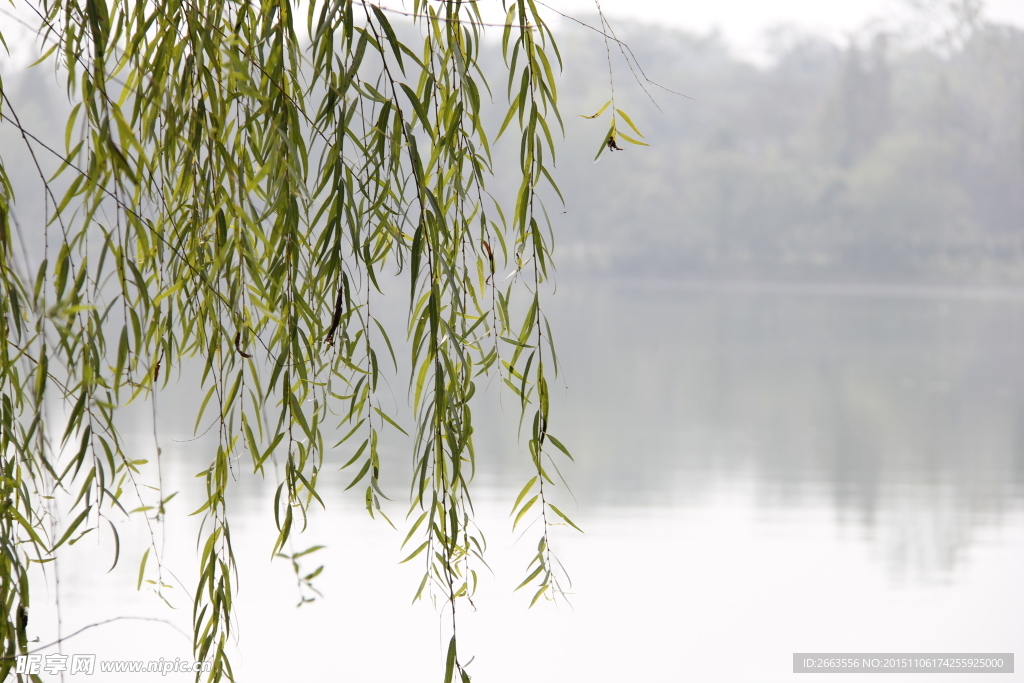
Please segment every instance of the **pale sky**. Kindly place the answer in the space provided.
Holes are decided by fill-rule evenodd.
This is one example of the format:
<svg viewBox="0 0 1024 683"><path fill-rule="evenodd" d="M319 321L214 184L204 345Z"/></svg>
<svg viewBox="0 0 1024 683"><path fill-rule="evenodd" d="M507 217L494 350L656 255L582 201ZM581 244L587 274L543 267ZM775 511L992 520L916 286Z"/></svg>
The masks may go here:
<svg viewBox="0 0 1024 683"><path fill-rule="evenodd" d="M894 20L908 13L908 3L900 0L700 0L600 0L602 8L608 16L654 22L702 32L719 29L729 42L745 53L758 50L765 29L778 24L792 24L839 38L875 19ZM992 20L1024 27L1024 0L987 0L984 16ZM595 0L548 0L548 4L568 12L594 12Z"/></svg>
<svg viewBox="0 0 1024 683"><path fill-rule="evenodd" d="M703 33L717 29L740 54L756 59L763 54L765 30L773 25L788 24L827 35L840 41L848 34L872 20L896 22L900 16L907 16L907 0L599 0L608 17L643 21L682 28ZM987 0L985 14L988 19L1024 27L1024 0ZM20 61L33 61L37 52L28 33L20 31L18 25L4 26L12 53L22 53ZM545 0L547 4L571 15L593 14L596 0ZM408 0L368 0L384 6L397 8L408 4ZM482 3L483 8L500 7L499 0ZM917 0L926 3L939 4L956 0ZM491 19L500 22L504 17L499 8ZM7 61L6 55L0 55L0 63ZM12 15L9 8L3 14ZM20 44L26 37L28 44Z"/></svg>
<svg viewBox="0 0 1024 683"><path fill-rule="evenodd" d="M907 3L896 0L711 0L601 0L601 6L608 15L671 24L685 28L705 31L717 26L726 34L737 38L754 36L767 26L780 23L793 23L807 27L828 30L847 30L856 28L872 18L891 16L905 10ZM990 19L1024 25L1024 0L986 0L986 14ZM556 7L576 11L592 11L595 6L594 0L557 0L547 3Z"/></svg>

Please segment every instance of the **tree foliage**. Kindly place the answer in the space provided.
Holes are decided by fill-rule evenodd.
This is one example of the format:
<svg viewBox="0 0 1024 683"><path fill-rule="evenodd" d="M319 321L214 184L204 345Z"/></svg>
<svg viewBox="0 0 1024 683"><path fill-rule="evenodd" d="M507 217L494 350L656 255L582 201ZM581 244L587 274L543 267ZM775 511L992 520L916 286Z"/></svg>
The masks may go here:
<svg viewBox="0 0 1024 683"><path fill-rule="evenodd" d="M583 166L559 178L569 211L561 234L559 265L562 276L650 276L709 280L1018 285L1024 281L1024 233L1020 229L1024 180L1024 29L990 22L939 30L914 14L905 21L871 26L838 41L790 27L773 32L771 59L756 65L739 57L721 37L641 25L617 24L618 35L635 49L645 67L693 96L696 101L664 101L665 117L647 107L632 117L653 144L643 155L618 154L613 175L602 164ZM567 113L591 108L608 86L585 75L583 56L601 48L600 37L580 32L581 38L563 37L560 45L567 66L559 103ZM568 126L562 159L592 154L593 143ZM628 83L615 84L624 101L643 96Z"/></svg>
<svg viewBox="0 0 1024 683"><path fill-rule="evenodd" d="M0 542L3 676L29 647L25 620L34 568L92 530L117 536L116 521L132 514L158 526L171 495L128 450L115 418L123 405L149 400L188 362L202 366L197 431L212 423L218 442L202 475L206 488L193 616L195 657L213 662L210 680L232 679L228 650L236 569L226 497L235 467L281 473L273 503L281 555L319 497L317 476L325 466L346 466L371 515L383 515L379 443L387 430L402 429L380 400L382 376L398 366L392 338L407 333L411 350L410 396L415 413L408 560L425 568L417 596L433 595L450 611L452 631L444 678L468 680L455 636L457 604L474 591L485 544L473 521L470 487L474 470L472 402L482 374L497 375L518 399L534 473L515 502L514 521L540 519L537 550L523 581L536 601L559 591L549 535L552 524L573 523L548 500L555 459L569 453L549 431L549 382L558 369L540 293L551 272L551 234L539 193L545 184L557 194L551 168L561 124L556 103L557 48L534 0L505 0L501 40L508 81L494 86L509 102L498 135L518 136L518 192L506 203L488 193L493 131L485 130L482 104L493 97L478 62L485 28L477 2L413 0L408 11L418 29L413 39L401 14L370 3L200 0L47 0L34 6L41 41L73 104L62 150L47 144L19 114L20 105L3 90L2 122L18 130L33 167L16 169L0 161L0 405ZM386 267L404 272L409 300L407 330L389 328L374 315ZM21 225L15 218L11 173L36 173L47 197L46 225ZM156 540L142 558L138 581L167 586ZM52 154L62 165L54 177L44 170ZM324 440L333 428L345 435L336 444Z"/></svg>

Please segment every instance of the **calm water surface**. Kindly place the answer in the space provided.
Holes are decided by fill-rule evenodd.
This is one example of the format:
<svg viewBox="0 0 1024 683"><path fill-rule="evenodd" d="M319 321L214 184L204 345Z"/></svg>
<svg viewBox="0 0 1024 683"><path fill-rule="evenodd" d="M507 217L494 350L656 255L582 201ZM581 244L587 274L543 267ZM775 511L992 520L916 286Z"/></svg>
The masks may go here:
<svg viewBox="0 0 1024 683"><path fill-rule="evenodd" d="M537 538L510 534L508 512L516 492L528 477L528 460L515 438L514 401L495 395L478 411L478 514L489 542L492 569L459 627L475 680L488 683L634 680L791 681L792 652L1009 652L1024 653L1024 294L1014 292L660 285L651 283L565 282L548 306L563 367L554 420L557 435L572 447L578 463L563 467L575 498L561 491L555 503L572 512L587 534L556 532L556 550L573 579L570 602L527 608L530 595L515 592ZM231 502L240 572L236 665L239 681L439 681L445 644L440 613L428 604L409 605L422 568L398 564L402 534L368 519L340 476L326 482L328 509L316 515L295 550L322 543L321 599L296 610L299 593L287 562L271 562L273 483L242 476ZM83 542L63 554L58 569L64 634L107 617L153 616L172 622L118 622L88 631L65 644L64 653L97 653L100 659L190 658L190 603L180 588L168 592L174 611L134 588L146 531L137 525L123 530L121 564L109 574L110 550ZM183 492L171 505L181 514L198 507L205 445L187 441L192 417L174 414L172 391L161 399L165 483ZM173 517L163 531L171 570L191 591L194 587L196 518ZM36 593L35 628L44 641L55 633L53 585ZM947 675L948 681L1023 679L1018 675ZM398 472L408 466L403 444L393 445ZM397 475L390 490L400 502L406 485ZM152 450L152 436L140 433L137 448ZM405 505L395 504L392 517L401 520ZM843 675L843 683L871 676ZM142 680L126 674L108 680Z"/></svg>

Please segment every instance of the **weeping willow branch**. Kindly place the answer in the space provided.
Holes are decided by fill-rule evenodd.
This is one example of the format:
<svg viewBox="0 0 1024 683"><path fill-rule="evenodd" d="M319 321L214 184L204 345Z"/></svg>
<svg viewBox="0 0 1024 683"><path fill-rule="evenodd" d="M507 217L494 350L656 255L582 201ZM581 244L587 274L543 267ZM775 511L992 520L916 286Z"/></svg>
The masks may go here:
<svg viewBox="0 0 1024 683"><path fill-rule="evenodd" d="M488 191L494 163L482 104L490 91L479 63L485 28L477 2L412 0L410 25L391 25L395 10L356 0L307 3L304 18L288 0L241 3L230 0L59 0L32 6L46 50L41 63L54 64L73 102L62 150L20 121L5 90L0 108L3 125L14 124L31 155L44 148L58 159L54 173L35 160L47 200L46 222L22 238L38 260L15 268L10 170L0 155L0 506L0 601L3 605L0 678L27 648L32 560L42 562L105 522L121 555L110 508L125 518L145 514L151 537L139 566L139 584L168 590L155 526L168 514L159 469L125 455L117 410L135 401L151 401L156 422L156 393L187 367L200 367L195 429L212 420L217 438L203 472L199 574L191 596L195 659L212 661L209 681L234 680L230 656L238 567L232 545L229 488L243 470L274 475L275 554L292 562L304 603L316 591L301 564L318 546L297 553L294 543L314 505L326 506L317 485L323 467L348 469L371 517L384 514L380 444L391 430L406 432L378 395L387 363L397 370L392 330L374 315L382 273L398 270L408 282L409 397L414 411L408 560L424 563L417 598L429 597L445 611L451 633L442 678L469 680L458 646L459 609L471 604L487 542L475 522L471 492L475 468L473 404L480 375L497 374L518 398L534 475L515 502L513 527L529 519L539 520L538 548L521 585L534 587L532 603L561 593L552 527L572 523L551 501L552 473L568 450L550 432L549 380L558 372L541 290L550 279L553 235L541 199L559 191L552 175L559 118L555 79L561 65L554 37L532 0L506 0L502 38L509 108L497 136L516 128L520 135L519 189L506 213ZM45 500L56 494L68 497L67 518L52 526ZM331 445L324 436L337 428L345 436ZM47 417L46 405L60 406L60 419ZM142 501L147 485L160 502ZM49 225L60 227L51 246Z"/></svg>

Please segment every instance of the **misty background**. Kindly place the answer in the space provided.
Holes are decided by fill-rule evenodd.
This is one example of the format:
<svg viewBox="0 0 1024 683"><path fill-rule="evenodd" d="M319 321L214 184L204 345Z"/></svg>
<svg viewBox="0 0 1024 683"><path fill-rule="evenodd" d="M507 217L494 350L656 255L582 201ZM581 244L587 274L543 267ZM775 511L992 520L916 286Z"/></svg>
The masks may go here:
<svg viewBox="0 0 1024 683"><path fill-rule="evenodd" d="M943 35L923 44L905 34L866 28L841 44L784 27L773 30L771 63L758 66L734 57L721 36L689 34L645 25L615 25L617 35L631 47L645 72L660 83L694 98L688 101L647 84L663 110L659 113L641 91L613 44L617 101L646 136L651 148L632 147L590 164L605 128L573 115L594 113L608 98L608 79L600 77L605 48L600 36L575 30L561 45L566 65L562 101L567 130L567 150L558 161L567 214L559 219L560 268L605 275L654 275L670 279L1015 285L1024 283L1024 32L1013 26L982 23L962 29L953 41Z"/></svg>
<svg viewBox="0 0 1024 683"><path fill-rule="evenodd" d="M1024 29L982 19L979 2L947 2L939 19L923 9L905 14L905 23L869 22L839 40L784 24L766 31L767 51L756 60L742 54L717 31L701 33L613 19L611 25L624 48L595 31L597 15L557 20L563 71L559 98L565 134L554 173L564 199L545 193L555 244L557 292L545 302L565 370L559 406L569 439L583 451L572 477L577 494L596 505L632 505L695 496L718 480L665 477L676 470L755 475L771 500L787 500L809 481L828 484L837 507L870 525L884 507L890 483L907 479L954 488L963 507L955 541L928 540L943 547L967 541L963 519L1001 507L1024 489L1024 90ZM5 91L25 127L56 150L63 149L69 98L48 61L27 70L2 62ZM32 157L12 124L0 123L0 150L18 197L13 215L29 261L40 257L47 204ZM478 440L497 456L481 464L481 475L500 488L527 475L529 468L500 397L484 405ZM609 112L588 120L610 97L614 82L615 106L627 112L649 143L595 157L607 132ZM512 198L518 188L518 139L512 131L495 144L493 194ZM500 46L494 34L480 56L494 99L485 114L496 132L505 112ZM190 440L194 421L186 389L179 402L162 401L161 429ZM376 314L398 327L407 313L402 300L385 296ZM57 158L34 143L37 158L48 177L59 167ZM952 568L960 562L956 552L933 556L931 567ZM390 450L400 473L408 446L398 440ZM394 398L396 413L411 419L399 387Z"/></svg>
<svg viewBox="0 0 1024 683"><path fill-rule="evenodd" d="M700 34L617 19L611 25L639 64L628 64L619 46L574 22L560 20L560 47L564 64L560 100L566 135L555 176L566 202L547 198L557 242L556 263L562 273L696 280L833 282L1013 286L1024 282L1024 29L953 13L937 26L924 10L902 26L868 23L839 42L795 27L777 26L766 33L767 52L758 64L739 56L718 32ZM68 98L48 62L27 71L4 65L4 86L28 128L59 150L63 147ZM14 174L18 222L31 227L43 219L40 184L16 129L0 124L0 153ZM616 102L641 129L651 147L632 146L591 163L607 131L609 111L597 120L585 120L610 99L609 56ZM495 44L483 55L494 99L492 119L499 123L504 112L504 81ZM500 179L517 166L513 144L499 145L494 167ZM56 170L56 158L39 151L45 169ZM686 98L642 80L640 72ZM579 20L598 27L598 17L582 15Z"/></svg>
<svg viewBox="0 0 1024 683"><path fill-rule="evenodd" d="M507 537L507 508L529 475L529 458L516 436L517 407L491 390L482 396L476 413L481 515L493 544L499 587L481 595L476 668L489 681L584 679L603 682L644 675L678 679L680 641L698 678L706 680L789 680L788 658L793 651L1010 651L1022 641L1024 546L1024 29L983 19L976 1L904 3L903 22L869 21L842 36L783 24L770 29L756 59L718 32L694 32L611 17L615 31L653 82L643 89L616 44L568 19L557 22L563 68L559 98L565 133L554 174L565 201L545 195L554 234L557 292L544 300L563 368L553 399L553 424L577 460L562 469L574 493L557 500L588 533L557 537L577 584L576 611L523 611L516 570L529 549ZM233 491L253 575L238 608L253 619L247 638L279 652L293 633L301 649L331 651L344 641L357 653L344 661L268 662L250 654L246 680L310 679L417 680L437 657L418 628L433 628L433 614L411 618L407 604L419 576L394 565L401 536L382 539L383 526L346 537L363 503L343 490L351 477L324 468L329 507L309 538L330 548L321 586L328 598L296 615L292 595L261 590L272 579L287 586L288 567L264 569L269 540L252 541L258 529L271 529L272 487L243 476ZM181 511L203 499L193 475L208 461L208 447L194 437L193 387L184 380L161 394L160 433ZM48 63L26 72L1 61L4 87L26 128L62 150L69 100ZM46 205L31 158L13 126L0 121L0 153L16 186L16 218L31 257L38 256ZM127 561L122 579L76 578L80 622L140 608L140 599L123 595L137 568ZM588 120L610 98L609 55L617 107L627 112L651 145L595 156L607 132L609 112ZM509 199L517 188L517 139L513 131L496 145L494 193ZM498 45L491 42L484 53L495 103L488 115L495 131L506 111ZM390 484L401 509L408 445L389 444ZM423 652L401 663L371 635L376 631ZM385 322L401 325L407 312L401 299L375 309ZM147 407L132 407L145 428L134 439L140 452L151 447ZM747 653L729 675L717 663L735 657L737 644ZM538 654L524 633L557 644ZM403 411L405 380L395 381L396 410ZM339 623L337 613L359 609L357 624ZM58 162L36 149L47 176ZM275 630L259 626L273 602ZM607 657L593 658L593 644L608 641ZM105 555L96 561L97 578L110 566ZM510 662L509 648L531 653Z"/></svg>

